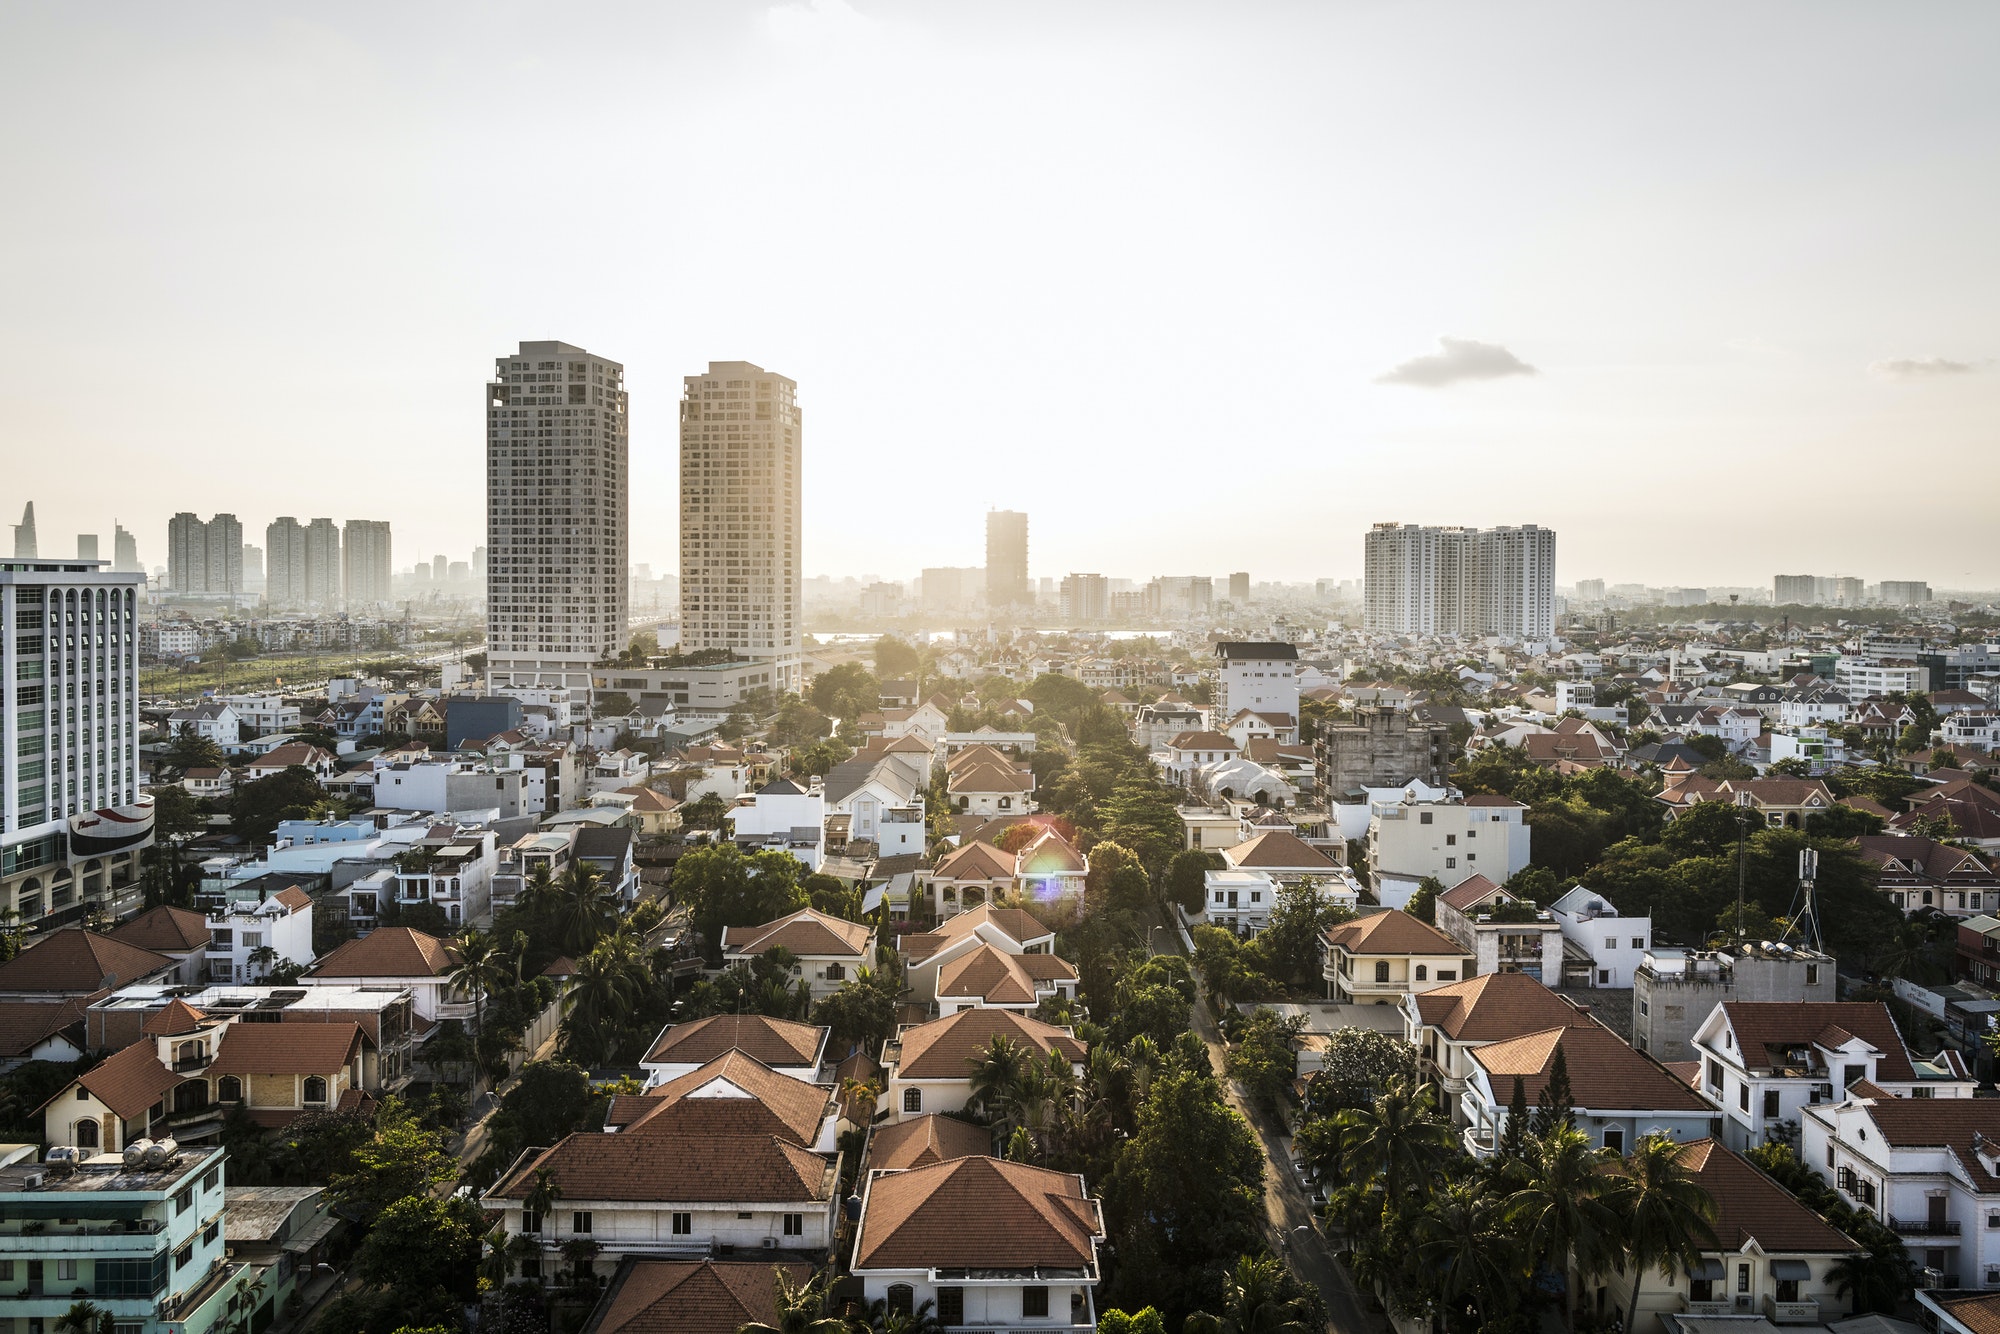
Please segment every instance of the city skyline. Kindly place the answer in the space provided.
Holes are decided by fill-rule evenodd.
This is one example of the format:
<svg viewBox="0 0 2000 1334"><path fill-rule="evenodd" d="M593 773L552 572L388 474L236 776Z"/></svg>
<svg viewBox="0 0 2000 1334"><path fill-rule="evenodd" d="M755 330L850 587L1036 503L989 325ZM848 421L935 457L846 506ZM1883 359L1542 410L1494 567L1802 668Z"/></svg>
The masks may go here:
<svg viewBox="0 0 2000 1334"><path fill-rule="evenodd" d="M613 6L619 50L582 55L583 29L525 55L504 26L460 25L444 14L125 11L117 26L57 8L0 15L1 105L47 129L0 146L10 176L42 203L0 219L13 354L0 363L0 400L22 455L0 496L9 518L33 498L44 543L125 523L155 566L172 511L227 509L253 528L312 503L267 466L272 455L397 470L385 517L408 552L469 551L482 519L462 487L481 435L461 386L522 335L618 349L640 403L671 404L686 368L722 355L779 367L812 389L817 447L806 463L802 545L858 570L976 565L989 506L1035 512L1038 572L1232 569L1249 532L1299 533L1266 567L1293 581L1359 574L1362 532L1383 513L1484 527L1528 517L1565 534L1560 578L1751 585L1793 566L1974 588L2000 586L1970 502L1935 494L1926 477L1984 464L2000 412L1999 344L1984 317L2000 287L1987 247L2000 195L1985 152L1999 95L1982 67L2000 16L1967 3L1894 14L1779 3L1748 16L1713 5L1661 16L1533 4L1505 15L1468 5L1436 27L1409 11L1162 7L986 15L907 4L816 1L659 11ZM1740 522L1663 502L1647 476L1670 463L1770 480L1824 475L1807 524ZM581 218L549 197L492 208L476 183L496 125L524 158L561 149L606 169L601 205ZM633 560L671 569L677 544L675 423L663 409L633 420ZM889 526L852 523L899 476L931 480L959 515L912 550ZM1111 503L1146 469L1206 476L1203 525L1160 525ZM493 63L519 59L594 128L579 146L557 125L515 124ZM725 122L783 144L797 171L767 172L757 154L718 154L691 185L680 156ZM1938 511L1918 560L1882 514ZM894 413L874 404L887 360L901 367ZM211 475L177 488L160 459L191 461ZM1212 468L1232 450L1262 470L1236 481ZM1927 476L1883 463L1921 448ZM1188 191L1228 163L1229 191Z"/></svg>

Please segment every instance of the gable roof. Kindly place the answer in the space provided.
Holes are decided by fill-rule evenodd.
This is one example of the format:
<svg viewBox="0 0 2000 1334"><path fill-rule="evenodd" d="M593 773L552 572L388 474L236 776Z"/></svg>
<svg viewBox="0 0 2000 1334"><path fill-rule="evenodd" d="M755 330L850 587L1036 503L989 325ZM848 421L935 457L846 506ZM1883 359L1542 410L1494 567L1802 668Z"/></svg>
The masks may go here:
<svg viewBox="0 0 2000 1334"><path fill-rule="evenodd" d="M1773 1049L1809 1047L1822 1042L1836 1046L1855 1036L1882 1053L1877 1062L1877 1080L1912 1081L1917 1076L1902 1038L1885 1003L1879 1002L1723 1002L1724 1012L1733 1031L1739 1055L1749 1069L1769 1068L1769 1064L1746 1064Z"/></svg>
<svg viewBox="0 0 2000 1334"><path fill-rule="evenodd" d="M981 761L976 763L955 765L948 770L947 789L952 792L979 792L1014 793L1031 791L1035 787L1032 771L1007 763Z"/></svg>
<svg viewBox="0 0 2000 1334"><path fill-rule="evenodd" d="M752 1014L748 1015L717 1015L687 1023L669 1025L662 1031L641 1063L659 1064L701 1064L713 1061L732 1050L740 1051L770 1067L812 1065L824 1047L830 1029Z"/></svg>
<svg viewBox="0 0 2000 1334"><path fill-rule="evenodd" d="M1301 869L1330 875L1337 873L1338 867L1334 861L1319 850L1312 847L1294 833L1286 830L1269 830L1223 851L1224 858L1234 866L1245 869Z"/></svg>
<svg viewBox="0 0 2000 1334"><path fill-rule="evenodd" d="M811 1276L811 1265L799 1262L777 1262L770 1259L734 1260L677 1260L633 1256L621 1269L595 1318L585 1328L586 1334L733 1334L746 1324L778 1325L773 1270L782 1269L793 1284L802 1286Z"/></svg>
<svg viewBox="0 0 2000 1334"><path fill-rule="evenodd" d="M1413 997L1423 1023L1440 1029L1453 1040L1472 1042L1498 1042L1553 1027L1594 1024L1593 1020L1538 981L1522 973L1485 974L1432 989Z"/></svg>
<svg viewBox="0 0 2000 1334"><path fill-rule="evenodd" d="M1167 743L1171 750L1224 750L1236 753L1240 748L1235 739L1221 732L1196 730L1183 732L1177 735Z"/></svg>
<svg viewBox="0 0 2000 1334"><path fill-rule="evenodd" d="M212 936L202 913L168 905L160 905L146 911L107 932L108 938L133 947L158 953L188 952L207 946Z"/></svg>
<svg viewBox="0 0 2000 1334"><path fill-rule="evenodd" d="M989 842L970 840L938 861L931 874L932 880L990 880L1011 879L1015 871L1015 857Z"/></svg>
<svg viewBox="0 0 2000 1334"><path fill-rule="evenodd" d="M519 1199L533 1189L537 1170L546 1168L568 1202L603 1201L725 1203L799 1203L829 1200L834 1186L834 1165L808 1148L780 1136L730 1126L730 1115L756 1108L754 1099L728 1098L717 1116L685 1133L636 1136L626 1133L579 1132L533 1157L525 1154L515 1169L489 1192L488 1199Z"/></svg>
<svg viewBox="0 0 2000 1334"><path fill-rule="evenodd" d="M984 1270L1085 1269L1094 1265L1096 1240L1105 1234L1097 1203L1085 1194L1080 1176L976 1155L872 1177L863 1206L852 1269L971 1268Z"/></svg>
<svg viewBox="0 0 2000 1334"><path fill-rule="evenodd" d="M872 1132L868 1152L868 1162L872 1169L901 1170L968 1156L991 1154L992 1130L956 1118L930 1113L878 1127Z"/></svg>
<svg viewBox="0 0 2000 1334"><path fill-rule="evenodd" d="M169 1091L181 1083L184 1077L160 1063L153 1043L141 1042L123 1048L75 1080L124 1120L132 1120L140 1117ZM66 1088L57 1097L68 1096Z"/></svg>
<svg viewBox="0 0 2000 1334"><path fill-rule="evenodd" d="M900 1056L893 1062L901 1079L968 1080L976 1054L987 1047L993 1036L1004 1036L1017 1045L1042 1055L1057 1050L1078 1063L1086 1058L1084 1046L1069 1031L1005 1009L976 1008L904 1028L899 1035Z"/></svg>
<svg viewBox="0 0 2000 1334"><path fill-rule="evenodd" d="M1513 1077L1520 1076L1527 1101L1535 1104L1546 1085L1557 1049L1562 1050L1571 1086L1573 1106L1593 1111L1616 1110L1711 1112L1713 1107L1690 1086L1642 1055L1611 1031L1597 1024L1558 1026L1474 1048L1471 1057L1488 1071L1495 1094L1504 1099L1510 1095Z"/></svg>
<svg viewBox="0 0 2000 1334"><path fill-rule="evenodd" d="M1977 1189L1987 1193L2000 1192L2000 1177L1987 1170L1974 1146L1975 1138L1983 1138L1989 1145L2000 1144L2000 1098L1951 1098L1919 1099L1894 1097L1859 1080L1849 1086L1849 1098L1867 1100L1868 1114L1888 1144L1897 1147L1946 1147L1954 1154Z"/></svg>
<svg viewBox="0 0 2000 1334"><path fill-rule="evenodd" d="M1501 886L1482 874L1475 874L1459 882L1439 896L1439 900L1462 912L1474 907L1496 892L1507 893Z"/></svg>
<svg viewBox="0 0 2000 1334"><path fill-rule="evenodd" d="M1081 874L1088 872L1086 860L1051 826L1021 849L1016 859L1017 874L1021 876L1040 875Z"/></svg>
<svg viewBox="0 0 2000 1334"><path fill-rule="evenodd" d="M1766 1253L1851 1253L1863 1248L1827 1223L1780 1185L1743 1158L1710 1139L1687 1142L1681 1160L1716 1203L1717 1215L1712 1228L1723 1252L1740 1251L1753 1238Z"/></svg>
<svg viewBox="0 0 2000 1334"><path fill-rule="evenodd" d="M973 936L981 925L993 926L1024 947L1028 942L1053 939L1054 931L1023 909L998 907L990 903L984 903L948 918L930 932L903 936L901 946L913 963L929 958L948 946Z"/></svg>
<svg viewBox="0 0 2000 1334"><path fill-rule="evenodd" d="M798 957L866 957L872 932L868 926L834 917L811 908L804 908L779 919L754 926L724 928L721 944L724 953L740 955L761 954L776 948L785 948Z"/></svg>
<svg viewBox="0 0 2000 1334"><path fill-rule="evenodd" d="M159 1010L147 1017L141 1026L141 1034L145 1036L176 1036L194 1031L207 1022L207 1014L176 996Z"/></svg>
<svg viewBox="0 0 2000 1334"><path fill-rule="evenodd" d="M735 1130L774 1135L801 1146L815 1143L832 1095L831 1089L782 1074L741 1050L729 1050L692 1071L665 1082L642 1095L616 1099L613 1114L633 1134L686 1133L705 1126L727 1125Z"/></svg>
<svg viewBox="0 0 2000 1334"><path fill-rule="evenodd" d="M205 1075L330 1075L349 1064L362 1047L362 1029L355 1023L308 1023L276 1024L235 1022L227 1027Z"/></svg>
<svg viewBox="0 0 2000 1334"><path fill-rule="evenodd" d="M452 945L426 933L407 927L380 927L363 937L344 942L314 965L309 975L317 978L442 976L457 966L457 951Z"/></svg>
<svg viewBox="0 0 2000 1334"><path fill-rule="evenodd" d="M0 967L0 992L41 992L55 994L82 994L133 983L175 965L176 961L164 955L77 927L64 927L33 944Z"/></svg>
<svg viewBox="0 0 2000 1334"><path fill-rule="evenodd" d="M73 1026L82 1024L86 1007L108 993L100 993L52 1001L0 1001L0 1058L24 1057L42 1042Z"/></svg>
<svg viewBox="0 0 2000 1334"><path fill-rule="evenodd" d="M1038 983L1058 978L1077 979L1076 968L1053 955L1015 955L982 943L942 967L936 984L938 997L975 997L992 1004L1035 1004ZM1029 960L1042 961L1043 968L1030 967Z"/></svg>
<svg viewBox="0 0 2000 1334"><path fill-rule="evenodd" d="M1470 953L1456 940L1401 909L1390 909L1364 916L1329 929L1324 935L1328 943L1351 954L1409 954L1466 956Z"/></svg>

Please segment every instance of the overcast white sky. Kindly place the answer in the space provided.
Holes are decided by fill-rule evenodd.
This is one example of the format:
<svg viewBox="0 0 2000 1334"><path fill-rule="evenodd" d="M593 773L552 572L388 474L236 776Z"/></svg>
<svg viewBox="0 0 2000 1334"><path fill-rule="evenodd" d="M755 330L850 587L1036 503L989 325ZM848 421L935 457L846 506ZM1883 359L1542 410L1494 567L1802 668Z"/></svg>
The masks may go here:
<svg viewBox="0 0 2000 1334"><path fill-rule="evenodd" d="M0 514L36 500L44 552L122 519L157 564L171 511L234 510L255 542L275 514L392 519L399 565L483 541L482 384L518 339L561 338L624 362L632 395L633 560L673 569L679 378L715 359L747 358L798 380L805 415L807 572L912 574L923 564L981 564L986 507L1028 510L1034 574L1250 571L1256 579L1357 575L1368 522L1543 523L1559 530L1559 578L1757 584L1778 570L2000 586L1991 497L1999 449L2000 7L1989 3L1161 3L909 0L639 4L12 4L0 12Z"/></svg>

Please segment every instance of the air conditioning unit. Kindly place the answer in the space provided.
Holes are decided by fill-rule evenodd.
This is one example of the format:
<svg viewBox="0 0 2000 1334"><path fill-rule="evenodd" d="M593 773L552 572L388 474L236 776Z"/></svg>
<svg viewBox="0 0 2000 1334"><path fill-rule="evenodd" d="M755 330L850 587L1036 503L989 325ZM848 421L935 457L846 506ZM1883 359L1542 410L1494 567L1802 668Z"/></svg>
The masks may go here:
<svg viewBox="0 0 2000 1334"><path fill-rule="evenodd" d="M767 1237L762 1240L763 1248L767 1250L776 1250L779 1244L777 1237Z"/></svg>
<svg viewBox="0 0 2000 1334"><path fill-rule="evenodd" d="M1746 1311L1750 1309L1751 1305L1751 1298L1750 1294L1735 1294L1734 1303L1736 1309Z"/></svg>

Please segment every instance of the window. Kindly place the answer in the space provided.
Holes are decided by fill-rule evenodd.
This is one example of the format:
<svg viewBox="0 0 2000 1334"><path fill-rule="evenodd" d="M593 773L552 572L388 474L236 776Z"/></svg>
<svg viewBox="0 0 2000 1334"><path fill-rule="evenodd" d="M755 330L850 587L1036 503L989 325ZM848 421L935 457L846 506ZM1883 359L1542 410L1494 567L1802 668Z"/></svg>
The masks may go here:
<svg viewBox="0 0 2000 1334"><path fill-rule="evenodd" d="M75 1147L82 1149L96 1149L99 1144L99 1126L95 1120L85 1120L76 1123L74 1137Z"/></svg>
<svg viewBox="0 0 2000 1334"><path fill-rule="evenodd" d="M1737 1279L1736 1290L1740 1293L1748 1293L1750 1289L1750 1265L1746 1263L1739 1263L1737 1267Z"/></svg>
<svg viewBox="0 0 2000 1334"><path fill-rule="evenodd" d="M220 1234L220 1221L211 1221L204 1230L201 1238L204 1245L212 1244Z"/></svg>
<svg viewBox="0 0 2000 1334"><path fill-rule="evenodd" d="M315 1075L307 1077L304 1081L304 1102L309 1103L323 1103L327 1101L327 1082L324 1077Z"/></svg>
<svg viewBox="0 0 2000 1334"><path fill-rule="evenodd" d="M576 1235L589 1235L593 1228L593 1220L591 1211L574 1211L572 1215L572 1232Z"/></svg>
<svg viewBox="0 0 2000 1334"><path fill-rule="evenodd" d="M201 1183L201 1190L205 1192L215 1189L220 1181L220 1169L212 1168L204 1174Z"/></svg>
<svg viewBox="0 0 2000 1334"><path fill-rule="evenodd" d="M1374 981L1379 984L1390 982L1390 964L1385 960L1377 960L1374 966Z"/></svg>
<svg viewBox="0 0 2000 1334"><path fill-rule="evenodd" d="M672 1214L671 1233L675 1236L689 1236L692 1232L692 1216L690 1212L676 1212Z"/></svg>
<svg viewBox="0 0 2000 1334"><path fill-rule="evenodd" d="M1456 974L1457 970L1455 969L1439 969L1436 975L1436 980L1443 982L1450 982L1456 980Z"/></svg>
<svg viewBox="0 0 2000 1334"><path fill-rule="evenodd" d="M1830 1168L1835 1165L1835 1155L1833 1146L1830 1141L1826 1146L1825 1157L1826 1166Z"/></svg>
<svg viewBox="0 0 2000 1334"><path fill-rule="evenodd" d="M78 1272L78 1261L73 1258L68 1259L57 1259L56 1264L56 1277L58 1281L64 1281L75 1282Z"/></svg>
<svg viewBox="0 0 2000 1334"><path fill-rule="evenodd" d="M1026 1286L1022 1290L1022 1314L1024 1318L1045 1317L1049 1314L1048 1289L1045 1285Z"/></svg>
<svg viewBox="0 0 2000 1334"><path fill-rule="evenodd" d="M1622 1154L1624 1147L1624 1131L1622 1127L1613 1126L1605 1129L1603 1133L1603 1147L1608 1150Z"/></svg>
<svg viewBox="0 0 2000 1334"><path fill-rule="evenodd" d="M1780 1096L1778 1090L1766 1090L1763 1094L1762 1101L1763 1117L1767 1119L1774 1119L1780 1116Z"/></svg>
<svg viewBox="0 0 2000 1334"><path fill-rule="evenodd" d="M1989 1230L2000 1230L2000 1210L1993 1210L1988 1212L1986 1221L1986 1225Z"/></svg>
<svg viewBox="0 0 2000 1334"><path fill-rule="evenodd" d="M194 1247L192 1241L175 1252L173 1260L174 1268L178 1270L186 1266L191 1260Z"/></svg>
<svg viewBox="0 0 2000 1334"><path fill-rule="evenodd" d="M1607 937L1605 940L1605 946L1606 950L1615 950L1617 947L1617 937Z"/></svg>
<svg viewBox="0 0 2000 1334"><path fill-rule="evenodd" d="M845 979L845 971L844 966L838 963L827 965L824 971L824 978L829 981L840 981Z"/></svg>
<svg viewBox="0 0 2000 1334"><path fill-rule="evenodd" d="M1748 1113L1750 1105L1750 1086L1745 1083L1739 1086L1739 1110Z"/></svg>
<svg viewBox="0 0 2000 1334"><path fill-rule="evenodd" d="M1806 977L1805 982L1807 986L1817 985L1819 981L1819 964L1807 964L1806 969Z"/></svg>
<svg viewBox="0 0 2000 1334"><path fill-rule="evenodd" d="M937 1316L940 1323L947 1326L962 1324L964 1320L964 1290L960 1287L941 1287L936 1290L937 1300Z"/></svg>
<svg viewBox="0 0 2000 1334"><path fill-rule="evenodd" d="M1456 834L1447 834L1446 839L1446 846L1456 846L1457 838Z"/></svg>
<svg viewBox="0 0 2000 1334"><path fill-rule="evenodd" d="M917 1088L909 1088L904 1091L903 1102L903 1112L908 1113L922 1113L922 1090Z"/></svg>
<svg viewBox="0 0 2000 1334"><path fill-rule="evenodd" d="M219 1102L238 1102L242 1100L242 1088L241 1081L236 1075L221 1076L217 1085L217 1098Z"/></svg>
<svg viewBox="0 0 2000 1334"><path fill-rule="evenodd" d="M1415 980L1420 981L1427 980L1428 966L1423 964L1418 964L1415 968Z"/></svg>
<svg viewBox="0 0 2000 1334"><path fill-rule="evenodd" d="M1689 1301L1697 1303L1704 1303L1716 1300L1714 1293L1714 1280L1701 1278L1691 1279L1690 1295Z"/></svg>
<svg viewBox="0 0 2000 1334"><path fill-rule="evenodd" d="M193 1206L194 1198L194 1188L189 1186L176 1193L174 1197L174 1202L177 1215L185 1212Z"/></svg>
<svg viewBox="0 0 2000 1334"><path fill-rule="evenodd" d="M783 1235L789 1237L803 1237L803 1215L799 1213L786 1213L783 1218Z"/></svg>
<svg viewBox="0 0 2000 1334"><path fill-rule="evenodd" d="M1597 974L1598 986L1608 986L1611 978L1610 970L1606 969L1598 969Z"/></svg>
<svg viewBox="0 0 2000 1334"><path fill-rule="evenodd" d="M1630 939L1630 948L1633 950L1643 950L1645 947L1643 939L1635 937Z"/></svg>
<svg viewBox="0 0 2000 1334"><path fill-rule="evenodd" d="M1433 823L1433 813L1428 811L1420 812L1420 825L1429 825Z"/></svg>
<svg viewBox="0 0 2000 1334"><path fill-rule="evenodd" d="M1445 864L1447 869L1455 869L1457 864L1457 857L1446 857Z"/></svg>
<svg viewBox="0 0 2000 1334"><path fill-rule="evenodd" d="M898 1283L888 1286L886 1293L886 1306L889 1314L912 1315L914 1310L913 1289L909 1284Z"/></svg>
<svg viewBox="0 0 2000 1334"><path fill-rule="evenodd" d="M520 1230L525 1234L540 1234L543 1229L543 1215L535 1210L524 1210Z"/></svg>

